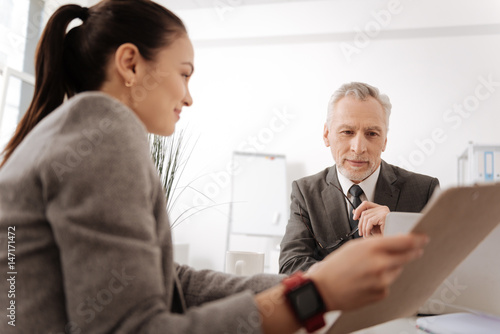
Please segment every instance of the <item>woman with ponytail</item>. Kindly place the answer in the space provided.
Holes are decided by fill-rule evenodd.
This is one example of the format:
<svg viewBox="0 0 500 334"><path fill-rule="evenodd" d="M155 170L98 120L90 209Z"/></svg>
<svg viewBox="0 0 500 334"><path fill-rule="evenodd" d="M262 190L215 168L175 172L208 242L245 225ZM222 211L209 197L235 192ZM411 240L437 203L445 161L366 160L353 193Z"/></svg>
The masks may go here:
<svg viewBox="0 0 500 334"><path fill-rule="evenodd" d="M188 83L194 69L193 49L182 21L162 6L147 0L105 0L90 8L73 5L62 6L50 18L39 43L36 55L36 84L32 102L3 153L0 171L0 267L8 273L0 282L0 305L6 314L0 323L0 333L290 333L304 325L312 331L311 322L296 316L297 309L283 301L292 297L287 291L292 281L281 282L283 276L263 274L248 278L207 271L199 271L173 263L171 235L161 184L150 156L146 133L171 135L183 108L192 104ZM316 329L323 311L356 308L383 297L405 263L419 256L426 237L413 235L352 241L304 275L301 281L311 283L319 306L314 313ZM68 25L78 18L82 23L67 32Z"/></svg>

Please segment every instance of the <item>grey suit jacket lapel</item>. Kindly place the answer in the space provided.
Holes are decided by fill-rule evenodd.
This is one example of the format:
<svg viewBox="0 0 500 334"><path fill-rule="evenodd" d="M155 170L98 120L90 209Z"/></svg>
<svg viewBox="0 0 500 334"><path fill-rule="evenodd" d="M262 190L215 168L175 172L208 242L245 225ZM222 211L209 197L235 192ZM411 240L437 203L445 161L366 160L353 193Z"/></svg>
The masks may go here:
<svg viewBox="0 0 500 334"><path fill-rule="evenodd" d="M397 177L392 169L386 162L382 160L381 165L381 169L379 177L376 184L374 200L375 203L388 206L391 212L395 210L399 199L400 189L397 185Z"/></svg>
<svg viewBox="0 0 500 334"><path fill-rule="evenodd" d="M325 209L330 226L332 226L337 238L343 237L350 232L350 228L345 200L340 191L333 186L334 185L340 188L340 184L337 177L336 166L332 166L327 174L326 181L328 185L322 192L322 198Z"/></svg>

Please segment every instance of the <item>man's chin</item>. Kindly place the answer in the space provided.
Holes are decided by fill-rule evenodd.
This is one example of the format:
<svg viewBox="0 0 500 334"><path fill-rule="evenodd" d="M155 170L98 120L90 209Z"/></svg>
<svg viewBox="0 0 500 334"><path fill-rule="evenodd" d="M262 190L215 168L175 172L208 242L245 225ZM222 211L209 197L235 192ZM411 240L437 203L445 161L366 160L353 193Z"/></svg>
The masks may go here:
<svg viewBox="0 0 500 334"><path fill-rule="evenodd" d="M341 173L343 175L350 180L354 182L360 182L364 180L370 176L372 172L369 170L357 170L347 169L342 167L338 169Z"/></svg>

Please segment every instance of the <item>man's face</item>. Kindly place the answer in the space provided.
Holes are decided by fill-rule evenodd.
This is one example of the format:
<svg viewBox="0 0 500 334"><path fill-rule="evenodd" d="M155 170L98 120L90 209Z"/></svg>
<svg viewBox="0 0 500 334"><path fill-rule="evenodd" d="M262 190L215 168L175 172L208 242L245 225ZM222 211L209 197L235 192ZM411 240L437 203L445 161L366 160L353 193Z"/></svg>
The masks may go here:
<svg viewBox="0 0 500 334"><path fill-rule="evenodd" d="M374 97L369 97L364 101L359 100L354 97L347 96L337 102L333 116L330 121L330 128L325 124L323 137L326 146L330 148L337 167L340 173L355 183L359 183L371 175L378 167L381 161L381 154L385 149L387 141L387 131L386 114L381 104Z"/></svg>

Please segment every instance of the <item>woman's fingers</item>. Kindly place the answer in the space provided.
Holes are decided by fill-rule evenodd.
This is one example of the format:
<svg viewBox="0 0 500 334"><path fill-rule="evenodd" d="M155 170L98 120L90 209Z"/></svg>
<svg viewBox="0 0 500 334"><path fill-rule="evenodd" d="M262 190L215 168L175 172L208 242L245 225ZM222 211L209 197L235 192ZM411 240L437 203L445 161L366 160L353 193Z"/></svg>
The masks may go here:
<svg viewBox="0 0 500 334"><path fill-rule="evenodd" d="M401 273L405 264L421 256L424 245L429 241L425 235L411 234L391 237L378 237L365 240L358 239L349 242L338 251L331 254L319 265L307 273L318 283L329 309L336 309L347 310L362 306L386 296L390 286Z"/></svg>
<svg viewBox="0 0 500 334"><path fill-rule="evenodd" d="M412 250L421 249L429 242L429 237L423 234L412 233L410 234L402 235L379 238L375 241L377 242L376 247L378 247L382 250L389 252L404 252Z"/></svg>

